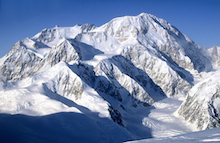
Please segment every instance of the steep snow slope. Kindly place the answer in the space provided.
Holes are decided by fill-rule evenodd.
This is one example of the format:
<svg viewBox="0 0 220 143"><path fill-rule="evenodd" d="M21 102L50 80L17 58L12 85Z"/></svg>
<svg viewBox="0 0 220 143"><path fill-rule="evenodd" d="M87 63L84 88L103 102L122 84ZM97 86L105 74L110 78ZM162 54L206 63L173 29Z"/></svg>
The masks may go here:
<svg viewBox="0 0 220 143"><path fill-rule="evenodd" d="M168 58L179 65L180 67L190 69L195 69L199 71L205 70L207 68L209 61L203 55L199 49L199 47L186 36L180 32L174 27L170 24L164 20L151 15L149 14L143 13L139 15L131 17L132 16L127 16L114 19L102 26L94 29L86 33L79 34L76 38L81 41L88 44L93 46L107 53L113 53L118 54L128 45L139 43L146 47L149 47L149 45L163 54Z"/></svg>
<svg viewBox="0 0 220 143"><path fill-rule="evenodd" d="M210 128L219 127L220 125L220 119L219 121L220 115L220 100L219 91L220 93L219 81L220 71L218 70L209 77L195 85L190 91L186 99L179 108L178 113L180 116L184 117L184 119L193 124L200 130L208 129Z"/></svg>
<svg viewBox="0 0 220 143"><path fill-rule="evenodd" d="M60 27L56 26L55 28L45 29L39 33L35 35L32 39L24 39L26 47L42 57L44 57L49 51L48 49L52 47L57 47L54 49L59 49L58 47L62 46L63 47L69 44L60 44L63 42L63 38L68 39L74 39L102 51L106 54L120 54L123 50L125 48L129 46L133 46L137 44L141 44L145 48L150 50L154 54L151 54L154 58L168 61L171 65L167 66L172 66L180 68L189 69L195 69L199 71L205 70L209 64L208 60L204 57L200 51L198 46L189 39L189 38L182 34L175 28L167 22L154 16L147 14L143 13L139 15L132 17L128 16L114 19L104 25L100 27L96 27L91 24L82 25L82 26L77 25L73 27ZM79 53L77 46L73 46L76 51L74 56L71 58L79 61L80 57L74 57L77 55L79 56L87 52ZM62 56L57 56L59 57L55 61L63 60L67 62L70 60ZM174 71L182 74L181 77L188 76L183 72ZM85 58L82 60L93 60L91 59ZM59 54L55 52L51 55ZM90 58L95 58L95 55ZM62 51L66 51L61 49L60 49ZM66 52L68 53L72 51Z"/></svg>
<svg viewBox="0 0 220 143"><path fill-rule="evenodd" d="M70 141L74 138L78 141L86 142L91 139L91 142L96 142L105 138L104 142L120 142L128 140L141 139L148 137L156 137L171 136L192 131L181 119L182 127L179 124L180 117L176 117L173 113L177 109L181 102L177 98L185 96L195 83L195 79L194 75L202 75L204 71L212 69L209 58L203 55L202 49L187 37L166 21L149 14L143 13L137 16L127 16L114 19L100 27L96 27L92 24L78 25L71 27L61 27L57 26L50 29L45 29L31 38L26 38L16 43L8 54L0 59L0 112L3 118L11 121L15 124L19 123L24 128L32 132L26 139L49 140L46 136L52 137L50 133L40 134L38 126L29 127L28 121L33 118L33 122L40 121L40 129L46 129L43 125L48 123L48 120L55 120L49 124L48 128L58 123L58 129L64 132L60 136L56 131L57 139L67 137L66 141ZM211 117L218 114L217 99L216 102L210 103L209 109L212 111ZM87 124L78 125L81 120L89 123ZM20 131L17 127L10 126L10 128ZM0 124L8 125L2 119ZM7 133L6 133L3 139L7 139ZM20 119L27 121L27 123L20 121ZM88 140L84 140L85 136L88 136ZM21 141L25 140L22 135ZM87 134L94 131L92 135ZM189 108L184 108L183 111L187 110ZM52 131L54 128L46 130ZM84 134L84 130L89 131ZM191 92L198 86L196 85ZM217 115L216 118L209 118L217 120ZM37 137L42 135L41 139ZM171 96L172 98L164 99ZM21 132L26 133L26 130ZM95 139L92 139L93 134Z"/></svg>
<svg viewBox="0 0 220 143"><path fill-rule="evenodd" d="M31 38L26 38L17 42L12 48L8 54L3 58L1 58L0 66L2 67L1 74L0 76L4 75L5 76L1 78L1 80L6 81L14 81L22 79L34 73L39 70L38 64L42 66L44 64L43 63L39 61L44 60L46 55L50 52L52 47L54 47L54 52L50 53L50 54L54 53L57 54L55 49L57 49L62 50L59 52L64 52L65 50L63 49L69 49L64 46L68 46L65 43L61 44L64 40L66 38L76 38L74 37L80 33L85 32L86 32L94 28L95 28L95 26L91 24L86 24L84 25L77 25L73 27L60 27L56 26L56 27L49 29L45 29L30 39ZM88 46L84 45L86 46L81 46L82 52L83 50L84 59L85 60L93 57L95 52L100 54L101 52L97 50L90 50L90 53L88 54L87 55L85 51L88 49ZM72 51L67 51L69 58L65 59L64 56L59 57L53 62L57 63L59 61L63 60L67 62L71 59L75 59L76 57L72 55ZM80 54L75 52L75 55ZM64 54L66 53L60 54L62 53L59 54L67 56ZM60 43L61 45L59 46ZM85 44L80 44L83 45Z"/></svg>
<svg viewBox="0 0 220 143"><path fill-rule="evenodd" d="M104 53L90 46L79 42L73 39L67 39L63 38L59 43L52 47L50 51L45 58L45 63L43 64L47 65L52 66L60 62L60 61L64 61L68 63L81 60L91 60L94 56L98 54L100 54Z"/></svg>
<svg viewBox="0 0 220 143"><path fill-rule="evenodd" d="M73 47L73 46L68 40L64 39L61 42L52 47L50 51L45 58L46 65L52 66L60 62L61 61L71 62L72 61L78 61L82 59L82 57L80 53L81 53L79 47Z"/></svg>
<svg viewBox="0 0 220 143"><path fill-rule="evenodd" d="M72 72L64 62L60 62L60 63L47 70L44 71L27 78L21 81L10 83L6 86L6 89L1 92L2 104L3 104L1 109L10 104L14 105L14 107L12 108L7 108L7 110L14 110L12 111L5 111L5 113L20 113L20 109L24 110L29 107L29 106L25 106L30 103L30 106L35 106L37 107L32 109L37 110L38 110L38 109L39 105L31 104L32 97L31 99L30 97L33 95L33 101L35 104L35 96L34 94L45 95L49 94L49 93L53 94L51 98L53 99L53 95L59 95L76 102L80 101L81 99L85 102L86 100L88 103L84 103L85 105L83 106L89 106L93 107L94 105L92 104L96 104L96 108L99 104L98 103L99 101L105 103L106 107L104 105L100 105L100 108L105 109L105 115L103 112L103 116L108 116L108 103L106 102L77 76L76 74ZM12 101L7 99L7 98L3 98L3 94L6 97L9 95L13 97L15 101L16 102L10 102ZM90 97L96 99L95 101L96 103L91 102L91 101ZM17 104L18 102L24 103L18 106ZM19 100L22 96L24 96L23 100ZM30 99L30 101L25 101L24 99ZM24 93L21 97L19 97L19 94L21 94ZM48 110L39 110L43 112ZM9 103L6 102L6 101L2 101L6 99ZM32 115L30 112L31 116L35 114L35 111ZM27 95L29 98L26 98ZM93 111L93 109L89 110ZM2 112L4 112L3 109Z"/></svg>
<svg viewBox="0 0 220 143"><path fill-rule="evenodd" d="M152 80L157 84L161 86L167 96L171 96L179 94L184 94L190 89L193 82L193 76L186 70L191 70L195 69L199 71L205 70L211 68L208 59L203 55L198 46L194 43L187 37L181 33L175 28L165 21L148 14L140 14L140 15L133 17L128 16L114 19L102 26L94 29L86 33L82 33L77 36L76 35L76 39L82 42L92 46L108 54L121 54L128 59L131 60L134 65L139 68L146 71ZM155 66L155 62L163 64L163 68L160 70L152 69L149 67L142 68L147 61L147 59L154 59L148 62ZM128 57L130 53L140 53L143 51L150 54L144 54L138 59L143 63L138 64L135 57L140 55L131 56L132 58ZM165 73L168 80L164 80L163 73ZM162 80L163 82L172 81L168 83L161 83ZM162 72L163 69L170 72ZM182 83L187 86L178 85ZM153 70L154 74L150 74ZM141 52L139 52L141 48ZM171 89L168 87L172 87Z"/></svg>
<svg viewBox="0 0 220 143"><path fill-rule="evenodd" d="M117 88L125 89L125 91L119 90L119 93L117 93L121 96L119 97L122 102L126 99L126 96L130 96L131 98L131 103L126 103L129 104L135 107L142 102L143 105L146 106L152 105L154 102L153 100L144 88L133 79L136 77L132 77L132 79L130 76L126 75L124 71L128 72L132 72L129 68L135 70L134 66L133 69L132 66L132 65L121 56L116 56L108 60L104 60L97 65L95 69L96 76L102 76L106 77L109 81L110 82ZM147 82L150 82L148 78L150 78L148 77L146 78L145 77L146 83L144 84L147 84ZM122 68L122 64L126 69L125 70ZM97 88L101 88L99 84L97 87ZM156 91L151 91L154 93L156 93ZM144 76L142 73L140 76ZM138 71L133 71L133 72L137 72ZM122 86L123 88L120 87Z"/></svg>
<svg viewBox="0 0 220 143"><path fill-rule="evenodd" d="M203 70L208 67L207 63L210 63L203 55L199 49L199 46L197 45L192 41L185 35L183 34L177 29L165 20L158 18L152 15L142 14L138 16L144 21L148 21L149 28L148 29L147 34L139 35L138 39L142 44L146 46L150 44L153 47L161 53L165 58L169 58L166 60L170 60L176 63L181 67L185 69L193 69L193 68L199 71L199 72Z"/></svg>
<svg viewBox="0 0 220 143"><path fill-rule="evenodd" d="M162 100L161 100L153 104L153 108L150 112L148 116L143 117L142 121L141 121L144 127L147 127L151 129L151 131L152 137L157 138L174 136L187 133L189 132L196 131L191 125L186 124L186 122L181 118L175 115L175 111L177 110L181 103L181 101L174 98L167 98Z"/></svg>
<svg viewBox="0 0 220 143"><path fill-rule="evenodd" d="M69 142L74 141L79 142L81 141L86 142L85 137L91 138L92 142L96 142L105 138L105 142L121 142L125 140L133 139L132 135L122 127L114 123L111 117L115 110L101 97L94 90L85 83L74 73L69 68L64 62L60 62L60 63L47 70L43 71L21 81L8 84L6 89L0 92L0 101L1 99L0 108L1 116L8 120L14 124L19 123L21 127L31 130L32 134L24 138L27 140L33 136L32 139L42 140L37 138L38 134L39 134L48 141L50 139L44 135L46 135L51 133L46 133L43 135L37 130L42 129L51 130L50 126L55 126L62 131L67 132L68 138L64 139ZM40 123L39 127L34 125L30 127L25 121L30 121L34 123L37 119ZM48 124L49 119L54 119L56 122L63 121L57 125L52 122ZM0 139L11 140L6 138L7 133L4 133ZM23 114L29 116L18 115L10 116L9 114ZM83 121L87 122L85 127L84 125L79 126ZM58 135L58 139L65 137L56 133ZM20 130L15 127L8 125L13 129ZM0 123L3 124L5 120L1 120ZM47 124L46 128L41 124ZM18 141L24 141L24 140L18 138ZM17 120L23 119L24 121L15 121ZM90 131L95 131L96 132L91 134ZM26 131L20 131L23 133L25 134ZM73 119L68 119L69 116ZM7 114L1 114L6 112ZM121 134L115 134L116 132ZM34 116L36 117L29 117Z"/></svg>
<svg viewBox="0 0 220 143"><path fill-rule="evenodd" d="M95 27L92 25L75 26L72 28L65 28L57 27L50 29L46 29L34 36L32 39L54 48L52 49L45 60L50 60L54 64L62 60L68 62L72 59L79 60L88 60L94 61L110 57L116 54L121 54L128 59L131 60L134 65L141 69L146 71L152 80L162 88L167 96L173 96L179 94L186 93L192 84L193 78L187 70L191 70L195 69L199 71L205 70L209 64L208 60L201 54L199 47L184 35L179 32L175 27L163 20L151 15L145 13L132 17L128 16L114 19L100 27ZM75 38L75 41L80 41L81 48L86 46L81 43L91 47L86 49L88 52L81 52L80 48L73 43L69 44L69 48L73 45L75 52L67 50L68 44L63 44L63 38ZM139 53L139 50L149 52L149 54L144 54L138 59L142 62L141 64L142 68L137 63L134 57L129 59L128 56L132 53L128 51L130 46L130 51ZM92 53L87 49L92 49L92 47L104 52L106 56L102 56L102 58L98 58L100 53L95 52L91 58L83 58L79 56L88 53ZM142 64L148 59L154 59L149 61L147 61L153 65L158 65L162 64L164 67L159 70L148 67ZM166 72L166 76L170 83L162 83L159 81L163 81L162 74ZM72 57L64 52L69 53L76 53ZM149 70L155 72L152 75ZM181 83L187 86L177 85ZM58 53L54 51L65 51ZM69 30L72 31L64 34ZM168 89L171 85L172 89ZM56 57L53 55L60 55ZM95 65L91 62L95 67L98 62ZM137 46L138 44L138 48L134 48ZM90 64L89 61L86 63ZM89 56L87 55L83 57Z"/></svg>
<svg viewBox="0 0 220 143"><path fill-rule="evenodd" d="M2 61L0 67L0 80L3 81L14 81L19 80L23 78L28 77L32 71L33 68L40 63L42 59L35 53L30 50L29 49L24 43L23 41L18 41L12 48L9 52L5 57L1 59Z"/></svg>
<svg viewBox="0 0 220 143"><path fill-rule="evenodd" d="M124 49L122 53L122 54L125 58L129 60L138 68L146 72L153 81L155 83L159 86L161 87L161 88L168 97L173 96L180 96L181 94L185 94L191 87L191 81L192 75L186 71L178 67L175 67L170 63L163 59L158 58L157 56L148 49L147 49L141 45L137 44L139 45L130 46Z"/></svg>
<svg viewBox="0 0 220 143"><path fill-rule="evenodd" d="M30 50L35 53L42 58L46 56L50 49L51 48L46 45L42 43L36 41L27 37L28 38L26 38L22 40L21 39L22 44Z"/></svg>

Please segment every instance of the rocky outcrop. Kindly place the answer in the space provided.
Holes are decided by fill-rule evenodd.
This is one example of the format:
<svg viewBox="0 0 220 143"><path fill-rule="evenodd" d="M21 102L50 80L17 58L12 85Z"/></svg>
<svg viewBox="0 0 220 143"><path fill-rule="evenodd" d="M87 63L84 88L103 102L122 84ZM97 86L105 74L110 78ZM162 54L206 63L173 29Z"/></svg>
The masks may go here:
<svg viewBox="0 0 220 143"><path fill-rule="evenodd" d="M133 45L135 46L131 46L124 49L121 54L128 60L129 60L138 68L142 70L147 73L154 83L158 85L168 97L174 96L182 93L186 94L191 87L191 84L184 79L187 75L185 75L183 71L179 68L173 67L175 68L171 68L172 64L167 61L164 57L160 58L155 55L154 52L151 52L150 49L147 49L141 45Z"/></svg>
<svg viewBox="0 0 220 143"><path fill-rule="evenodd" d="M4 64L0 65L0 76L2 81L15 81L20 80L27 77L31 74L33 68L39 64L42 60L41 57L37 56L35 53L30 50L24 45L22 41L19 41L14 45L10 51L6 56L6 58L3 63Z"/></svg>
<svg viewBox="0 0 220 143"><path fill-rule="evenodd" d="M219 107L220 101L220 89L219 76L219 72L217 72L217 73L194 86L190 91L186 99L182 104L178 110L178 114L184 118L187 121L195 125L197 129L202 130L211 128L218 127L220 126L220 105Z"/></svg>
<svg viewBox="0 0 220 143"><path fill-rule="evenodd" d="M151 96L155 96L153 95L149 95L149 93L158 94L154 89L158 88L159 91L159 87L153 84L149 77L146 76L146 74L142 73L136 69L135 68L130 61L127 60L121 56L115 56L110 59L101 61L95 68L95 70L96 76L101 77L106 77L103 79L106 79L111 83L113 87L117 89L118 93L112 95L117 95L112 97L114 97L122 101L120 102L128 101L128 98L130 98L129 104L135 107L139 106L138 105L138 104L142 104L143 106L147 106L151 105L155 102L154 101ZM97 83L97 88L104 88L100 85L105 85L105 83L101 78ZM107 86L103 86L106 87L107 87L106 92L107 91L112 91L107 89L111 89L111 88ZM144 81L140 81L140 77L144 77ZM149 90L150 86L151 87L153 88ZM161 96L163 96L162 93Z"/></svg>

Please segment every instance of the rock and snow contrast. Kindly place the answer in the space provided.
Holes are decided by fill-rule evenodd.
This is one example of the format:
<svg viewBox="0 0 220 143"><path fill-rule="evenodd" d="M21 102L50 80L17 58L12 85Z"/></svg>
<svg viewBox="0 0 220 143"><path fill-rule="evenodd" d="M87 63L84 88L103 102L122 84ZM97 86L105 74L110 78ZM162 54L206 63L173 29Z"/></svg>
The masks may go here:
<svg viewBox="0 0 220 143"><path fill-rule="evenodd" d="M188 135L182 137L178 135L200 130L208 129L220 126L220 84L218 79L219 73L219 53L220 48L216 46L210 49L205 49L200 47L168 22L149 14L143 13L137 16L128 16L116 18L98 28L92 24L78 25L71 27L62 27L56 26L50 29L45 29L31 38L26 38L17 42L8 53L0 59L0 135L0 140L6 142L104 142L119 142L152 138L159 138L148 141L158 141L166 137L177 136L177 139L188 138ZM10 138L13 134L14 138Z"/></svg>
<svg viewBox="0 0 220 143"><path fill-rule="evenodd" d="M210 73L211 75L197 84L190 90L186 99L178 110L178 113L188 121L193 124L200 130L202 130L216 127L220 127L220 82L219 78L220 74L220 71L217 71L213 73Z"/></svg>

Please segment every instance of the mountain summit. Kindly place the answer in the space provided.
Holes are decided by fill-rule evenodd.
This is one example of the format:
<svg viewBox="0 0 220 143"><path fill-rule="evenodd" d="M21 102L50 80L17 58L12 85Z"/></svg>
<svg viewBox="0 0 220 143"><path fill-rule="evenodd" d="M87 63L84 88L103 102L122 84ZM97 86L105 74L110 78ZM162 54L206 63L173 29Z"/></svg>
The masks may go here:
<svg viewBox="0 0 220 143"><path fill-rule="evenodd" d="M138 139L151 137L158 133L163 134L162 130L170 127L158 128L161 118L155 118L158 122L151 118L151 110L159 111L166 108L172 113L178 106L176 105L178 98L184 97L192 90L196 81L196 76L213 69L213 60L217 62L216 58L211 60L210 56L204 53L203 49L176 28L166 21L149 14L143 13L137 16L127 16L116 18L98 28L92 24L78 25L71 27L62 27L56 26L53 28L43 30L31 38L26 38L17 42L12 48L7 55L0 59L0 112L6 114L22 114L26 116L13 116L13 121L17 118L21 118L25 121L29 121L32 116L39 116L33 119L34 122L38 120L43 124L48 124L48 127L55 126L58 121L58 129L68 136L65 140L69 141L75 138L78 141L86 142L91 140L95 142L105 139L106 142L120 142L128 140ZM179 114L183 116L186 115L184 106L189 104L184 103L179 110ZM40 133L33 127L26 130L34 130L30 136L36 136ZM54 131L59 141L65 137ZM170 135L175 135L179 134L176 129L172 129ZM26 127L30 125L19 121L22 126ZM11 120L10 116L1 115L6 119ZM172 104L166 104L167 100L172 100ZM171 116L173 121L178 119L178 117ZM176 122L171 121L173 125L178 126ZM83 136L87 136L89 140L84 140ZM55 121L48 123L49 118ZM42 140L49 138L43 135ZM85 125L78 125L85 121ZM156 133L152 135L151 130ZM47 128L39 125L43 129Z"/></svg>

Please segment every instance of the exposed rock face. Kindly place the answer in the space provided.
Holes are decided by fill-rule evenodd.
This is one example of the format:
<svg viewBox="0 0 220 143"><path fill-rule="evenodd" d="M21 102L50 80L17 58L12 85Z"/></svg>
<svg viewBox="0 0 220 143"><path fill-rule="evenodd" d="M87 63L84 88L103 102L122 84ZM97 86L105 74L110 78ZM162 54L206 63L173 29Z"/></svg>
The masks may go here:
<svg viewBox="0 0 220 143"><path fill-rule="evenodd" d="M32 71L32 69L42 61L42 59L33 52L29 50L28 49L23 43L21 40L14 45L8 54L7 54L3 64L1 65L0 66L0 76L2 81L16 81L24 78L28 76L29 76Z"/></svg>
<svg viewBox="0 0 220 143"><path fill-rule="evenodd" d="M190 90L189 94L178 110L178 114L183 117L185 118L185 120L193 124L195 124L198 129L201 130L212 128L220 126L220 108L219 104L220 102L220 98L219 93L220 95L219 78L219 72L217 72L217 73L207 79L203 81L202 81L196 85Z"/></svg>
<svg viewBox="0 0 220 143"><path fill-rule="evenodd" d="M81 58L80 51L79 47L73 47L73 45L71 45L71 43L67 40L65 40L53 47L52 48L48 54L45 59L47 65L48 63L51 67L52 66L60 62L61 61L69 62L74 61L79 61Z"/></svg>
<svg viewBox="0 0 220 143"><path fill-rule="evenodd" d="M159 87L153 84L149 77L140 71L137 70L132 63L121 56L115 56L110 59L101 61L96 67L95 70L96 76L102 76L106 78L113 86L113 87L117 89L118 93L112 95L116 95L117 99L122 101L125 100L129 95L131 99L130 104L134 106L135 107L137 107L137 103L138 104L142 103L144 106L148 106L153 104L154 102L147 91L154 93L157 91L153 90L158 88L159 91ZM103 88L99 85L106 83L104 83L101 78L98 83L97 89L98 88ZM140 81L140 77L144 77L144 81ZM108 90L111 87L107 87ZM138 79L139 81L141 84L138 83ZM161 93L157 93L155 94L159 94ZM136 79L137 81L134 80Z"/></svg>
<svg viewBox="0 0 220 143"><path fill-rule="evenodd" d="M179 115L183 116L188 121L197 125L198 130L220 126L219 117L220 111L219 107L220 99L218 82L214 76L194 86L193 84L194 76L190 73L198 73L212 69L212 62L214 67L219 67L219 46L209 50L211 55L205 56L201 48L195 43L166 21L149 14L143 13L137 16L127 16L114 19L100 27L96 27L92 24L78 25L71 27L56 27L49 29L45 29L31 38L26 38L16 43L7 55L0 59L0 91L8 87L8 91L2 92L2 96L10 95L10 98L14 92L17 97L12 97L14 103L1 99L6 102L0 105L10 104L14 113L27 113L31 110L30 114L39 113L35 110L41 101L49 103L54 106L47 104L49 109L53 111L57 111L57 104L62 109L67 106L83 114L94 120L103 131L106 131L105 123L112 124L114 128L119 127L125 135L131 137L127 129L130 118L126 118L129 114L138 110L144 110L159 100L168 97L176 97L188 94L187 98L178 110ZM102 118L108 118L104 123L100 122ZM20 89L13 89L17 84ZM26 100L23 104L19 99ZM147 131L144 127L142 131ZM50 111L45 113L54 113ZM37 100L37 97L42 99Z"/></svg>
<svg viewBox="0 0 220 143"><path fill-rule="evenodd" d="M113 120L115 122L124 127L121 114L120 112L114 109L114 108L110 106L108 110L109 110L111 117Z"/></svg>
<svg viewBox="0 0 220 143"><path fill-rule="evenodd" d="M47 43L51 42L55 40L55 38L60 38L60 39L63 37L59 36L58 30L57 32L57 28L52 28L54 29L45 29L40 33L38 37L33 40L35 40L39 42L46 43ZM57 37L58 36L60 37Z"/></svg>
<svg viewBox="0 0 220 143"><path fill-rule="evenodd" d="M201 51L199 46L197 45L185 35L166 21L149 14L143 13L135 17L127 16L123 17L114 19L102 26L94 29L86 33L79 34L76 38L78 40L93 46L105 52L116 53L120 53L126 45L134 45L138 43L142 45L146 48L151 47L155 53L159 53L158 56L162 54L164 57L169 58L169 60L176 64L180 67L186 69L194 69L200 72L209 69L210 61L205 57Z"/></svg>
<svg viewBox="0 0 220 143"><path fill-rule="evenodd" d="M83 85L84 84L82 80L75 74L69 69L67 67L63 69L62 70L59 74L55 76L53 80L51 80L45 84L52 90L52 91L59 94L63 96L71 99L75 101L79 99L81 99L83 91L84 91Z"/></svg>
<svg viewBox="0 0 220 143"><path fill-rule="evenodd" d="M141 69L146 72L153 81L156 84L161 87L161 88L168 97L176 95L180 92L187 93L191 86L183 77L188 75L184 75L184 71L174 65L173 65L167 61L166 61L164 57L160 58L155 55L150 50L145 48L141 45L134 45L136 46L129 47L124 49L122 53L123 56L127 59L131 61L137 68Z"/></svg>
<svg viewBox="0 0 220 143"><path fill-rule="evenodd" d="M169 64L177 66L184 69L194 69L199 71L199 72L208 68L209 62L205 56L200 51L199 47L186 36L179 31L169 23L164 20L149 14L143 13L135 17L127 16L114 19L99 28L91 24L79 25L72 27L56 27L49 29L45 29L36 35L31 39L27 38L23 40L25 47L39 57L44 60L36 67L32 73L36 73L40 68L42 66L54 65L60 61L71 62L69 61L90 60L97 54L101 54L103 52L107 54L121 54L127 46L135 47L135 45L143 45L142 49L146 49L151 52L152 58L166 60ZM94 52L93 56L85 55L86 51L92 47L97 48L95 53L93 49L88 52ZM172 91L169 93L165 93L169 96L174 94L178 91ZM86 44L88 48L84 48ZM180 72L182 76L185 75Z"/></svg>
<svg viewBox="0 0 220 143"><path fill-rule="evenodd" d="M150 45L156 49L161 53L165 55L171 59L172 61L176 63L181 67L185 69L193 69L193 68L199 71L205 70L206 66L209 66L206 64L210 63L206 57L202 54L200 49L198 45L196 44L185 35L183 34L176 28L166 21L162 19L155 17L156 16L142 14L140 17L146 21L146 19L151 19L148 21L151 21L149 33L139 37L139 41L144 45L147 46L150 42ZM150 34L152 29L156 30L155 31L154 33L155 37L154 36L149 40L148 40L151 35ZM161 40L156 40L157 38ZM196 54L197 56L194 55Z"/></svg>

